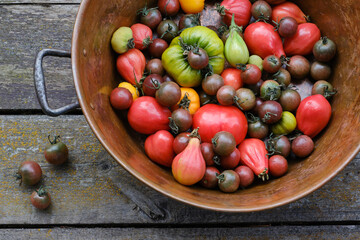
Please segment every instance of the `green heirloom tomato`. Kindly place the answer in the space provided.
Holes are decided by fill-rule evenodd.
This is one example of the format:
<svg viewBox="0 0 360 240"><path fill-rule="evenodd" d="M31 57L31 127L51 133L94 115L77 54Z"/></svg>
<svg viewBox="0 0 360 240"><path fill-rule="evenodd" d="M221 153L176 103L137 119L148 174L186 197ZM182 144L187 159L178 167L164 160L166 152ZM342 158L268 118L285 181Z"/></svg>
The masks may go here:
<svg viewBox="0 0 360 240"><path fill-rule="evenodd" d="M249 58L248 62L249 64L253 64L259 67L260 70L263 71L263 63L262 65L263 60L260 56L256 55L251 55Z"/></svg>
<svg viewBox="0 0 360 240"><path fill-rule="evenodd" d="M169 47L164 52L162 55L162 63L165 70L178 84L184 87L192 87L199 86L204 76L204 69L200 70L193 69L188 62L186 53L190 50L197 47L205 50L209 57L209 65L211 65L210 69L212 68L213 73L220 74L224 68L225 58L223 54L224 46L222 41L213 30L203 26L195 26L197 27L188 28L183 31L180 36L173 39Z"/></svg>
<svg viewBox="0 0 360 240"><path fill-rule="evenodd" d="M113 50L119 54L121 54L127 52L129 49L134 48L133 35L131 28L127 27L121 27L115 31L111 39L111 43Z"/></svg>
<svg viewBox="0 0 360 240"><path fill-rule="evenodd" d="M297 124L296 119L292 113L288 111L283 111L281 119L278 122L271 126L271 128L272 132L276 135L285 135L290 133L294 130L295 130Z"/></svg>

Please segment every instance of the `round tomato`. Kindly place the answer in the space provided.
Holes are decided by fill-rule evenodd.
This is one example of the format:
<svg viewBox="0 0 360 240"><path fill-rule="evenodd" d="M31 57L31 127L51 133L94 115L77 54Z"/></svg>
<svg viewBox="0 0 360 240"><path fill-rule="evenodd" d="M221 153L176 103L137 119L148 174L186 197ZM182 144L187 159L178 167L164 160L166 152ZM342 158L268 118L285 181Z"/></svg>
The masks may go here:
<svg viewBox="0 0 360 240"><path fill-rule="evenodd" d="M131 29L133 33L134 42L135 44L135 48L142 50L146 48L152 41L152 30L147 26L143 24L139 23L138 23L131 26Z"/></svg>
<svg viewBox="0 0 360 240"><path fill-rule="evenodd" d="M152 134L160 130L169 130L169 117L171 117L171 111L166 107L162 106L157 102L155 98L147 96L142 96L135 100L131 106L128 112L128 120L131 127L136 131L143 134Z"/></svg>
<svg viewBox="0 0 360 240"><path fill-rule="evenodd" d="M132 94L133 100L137 99L139 96L139 91L133 86L135 85L133 85L128 82L121 82L118 86L118 88L124 88L128 89L131 94Z"/></svg>
<svg viewBox="0 0 360 240"><path fill-rule="evenodd" d="M175 155L173 148L174 137L173 137L171 133L165 130L160 130L155 133L155 134L148 136L146 140L145 141L145 151L148 157L153 161L164 166L169 167L171 166L173 159Z"/></svg>
<svg viewBox="0 0 360 240"><path fill-rule="evenodd" d="M186 13L192 13L192 14L201 12L204 8L204 4L205 0L179 0L180 2L181 9Z"/></svg>
<svg viewBox="0 0 360 240"><path fill-rule="evenodd" d="M290 112L288 111L284 111L283 110L281 119L273 125L271 127L272 132L276 135L286 135L292 132L296 127L296 119L294 115Z"/></svg>
<svg viewBox="0 0 360 240"><path fill-rule="evenodd" d="M245 138L247 131L248 127L247 120L244 114L237 108L233 106L224 106L212 104L207 104L202 107L194 114L193 121L193 127L194 129L199 127L199 133L203 142L207 142L211 143L211 139L213 138L215 134L221 131L226 131L231 133L235 138L236 144L238 144Z"/></svg>
<svg viewBox="0 0 360 240"><path fill-rule="evenodd" d="M182 87L181 89L180 87L181 93L180 101L177 104L172 107L172 111L173 111L180 107L190 110L189 111L192 116L200 107L200 98L198 94L194 89Z"/></svg>

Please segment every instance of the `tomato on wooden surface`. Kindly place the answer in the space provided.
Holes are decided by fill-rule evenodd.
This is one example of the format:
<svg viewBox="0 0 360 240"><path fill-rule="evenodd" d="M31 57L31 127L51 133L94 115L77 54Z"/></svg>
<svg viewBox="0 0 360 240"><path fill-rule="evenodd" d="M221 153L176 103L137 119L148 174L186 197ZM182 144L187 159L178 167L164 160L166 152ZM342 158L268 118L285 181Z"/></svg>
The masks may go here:
<svg viewBox="0 0 360 240"><path fill-rule="evenodd" d="M164 166L169 167L171 166L173 159L175 155L173 148L174 137L172 135L169 131L164 130L160 130L156 132L157 133L151 135L146 138L145 143L145 151L148 157L153 161Z"/></svg>
<svg viewBox="0 0 360 240"><path fill-rule="evenodd" d="M248 166L255 174L256 175L264 181L265 179L268 180L268 158L267 153L268 153L266 149L265 144L262 140L254 138L250 138L246 139L240 144L238 148L240 152L240 162L244 165Z"/></svg>
<svg viewBox="0 0 360 240"><path fill-rule="evenodd" d="M153 36L152 31L149 27L145 25L140 23L136 23L131 26L131 28L133 35L135 46L136 49L142 50L144 49L151 43L152 39Z"/></svg>
<svg viewBox="0 0 360 240"><path fill-rule="evenodd" d="M239 109L234 106L224 106L212 104L207 104L202 107L194 114L193 119L193 127L194 129L199 127L199 133L203 142L207 142L211 143L211 140L217 132L224 131L230 132L235 138L237 145L245 138L247 131L248 127L247 120L244 114Z"/></svg>
<svg viewBox="0 0 360 240"><path fill-rule="evenodd" d="M42 170L40 166L37 162L28 160L30 161L26 161L22 162L18 170L17 174L18 174L17 178L20 179L20 184L25 183L23 184L30 185L34 185L38 183L41 179L42 175Z"/></svg>
<svg viewBox="0 0 360 240"><path fill-rule="evenodd" d="M283 47L282 41L279 34L275 32L272 25L267 23L261 22L256 22L249 25L245 30L244 35L244 39L249 50L251 54L257 55L264 59L266 57L270 55L275 55L280 58L283 54L285 57L285 53Z"/></svg>
<svg viewBox="0 0 360 240"><path fill-rule="evenodd" d="M307 22L307 18L306 16L298 6L294 3L287 1L285 2L280 4L273 7L272 15L271 20L276 21L274 22L279 22L282 18L290 16L291 17L295 19L298 23L298 24L305 23Z"/></svg>
<svg viewBox="0 0 360 240"><path fill-rule="evenodd" d="M292 37L286 38L285 37L284 44L283 43L285 53L289 56L296 55L307 55L311 53L312 53L315 43L320 40L321 36L320 30L319 29L315 24L311 23L304 23L299 25L298 26L296 33Z"/></svg>
<svg viewBox="0 0 360 240"><path fill-rule="evenodd" d="M308 97L301 101L296 113L297 127L300 131L312 138L313 138L322 131L321 130L325 128L329 121L331 116L331 106L324 96L319 94L317 94Z"/></svg>
<svg viewBox="0 0 360 240"><path fill-rule="evenodd" d="M229 26L231 23L232 17L234 13L234 17L235 23L239 26L245 26L249 23L251 16L251 2L248 0L223 0L218 8L218 10L223 17L224 22Z"/></svg>
<svg viewBox="0 0 360 240"><path fill-rule="evenodd" d="M160 130L169 130L169 117L171 117L171 112L168 108L161 105L157 102L155 98L147 96L142 96L135 100L131 106L129 110L127 115L130 126L136 131L143 134L152 134Z"/></svg>
<svg viewBox="0 0 360 240"><path fill-rule="evenodd" d="M32 193L30 198L32 205L38 209L42 210L47 208L50 204L51 202L51 198L49 193L42 187L41 187L37 190L36 190Z"/></svg>
<svg viewBox="0 0 360 240"><path fill-rule="evenodd" d="M205 2L204 4L205 0L179 0L180 2L181 9L186 13L190 13L192 14L201 12L204 8Z"/></svg>
<svg viewBox="0 0 360 240"><path fill-rule="evenodd" d="M65 143L64 143L60 141L60 136L55 136L53 141L50 140L50 134L48 137L50 144L45 149L44 154L46 161L52 164L59 165L65 163L68 159L68 149Z"/></svg>
<svg viewBox="0 0 360 240"><path fill-rule="evenodd" d="M117 69L120 75L128 82L134 85L135 85L139 82L143 75L145 69L146 61L144 54L139 50L135 48L131 49L125 53L118 56L116 64Z"/></svg>

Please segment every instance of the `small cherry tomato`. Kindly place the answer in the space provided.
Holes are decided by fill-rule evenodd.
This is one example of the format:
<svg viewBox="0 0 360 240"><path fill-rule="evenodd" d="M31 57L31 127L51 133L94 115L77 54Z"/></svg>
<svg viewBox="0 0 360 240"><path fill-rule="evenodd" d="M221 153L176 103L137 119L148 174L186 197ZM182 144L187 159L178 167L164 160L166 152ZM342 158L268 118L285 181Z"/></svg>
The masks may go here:
<svg viewBox="0 0 360 240"><path fill-rule="evenodd" d="M256 117L250 113L248 116L248 131L247 133L250 138L254 138L261 139L265 138L268 134L269 133L269 129L268 125L264 123L257 117Z"/></svg>
<svg viewBox="0 0 360 240"><path fill-rule="evenodd" d="M231 170L226 170L221 173L221 174L217 176L218 180L218 185L221 191L229 193L234 192L239 188L240 184L240 178L238 174L235 171Z"/></svg>
<svg viewBox="0 0 360 240"><path fill-rule="evenodd" d="M270 136L265 142L266 148L269 153L269 155L279 154L285 157L285 158L289 156L291 149L291 145L289 140L286 136L282 136L272 137Z"/></svg>
<svg viewBox="0 0 360 240"><path fill-rule="evenodd" d="M171 166L173 159L175 155L173 150L173 146L174 138L171 133L165 130L159 130L154 134L147 137L145 141L145 151L148 157L153 161L164 166L169 167Z"/></svg>
<svg viewBox="0 0 360 240"><path fill-rule="evenodd" d="M234 99L236 92L234 88L232 86L228 85L223 85L217 92L216 97L219 103L219 104L224 105L231 105L234 103Z"/></svg>
<svg viewBox="0 0 360 240"><path fill-rule="evenodd" d="M211 166L215 164L213 160L215 154L213 148L212 144L204 142L205 143L201 143L201 151L207 166Z"/></svg>
<svg viewBox="0 0 360 240"><path fill-rule="evenodd" d="M151 55L152 56L156 58L161 58L162 54L168 47L168 43L164 40L160 38L156 38L158 39L153 39L153 42L149 45L148 50Z"/></svg>
<svg viewBox="0 0 360 240"><path fill-rule="evenodd" d="M140 22L148 26L149 28L154 29L155 29L162 20L162 16L160 11L156 8L150 8L144 7L137 12L138 15L140 15Z"/></svg>
<svg viewBox="0 0 360 240"><path fill-rule="evenodd" d="M207 53L204 49L200 48L195 48L189 51L187 61L188 59L189 64L193 69L200 70L208 66L209 61L209 57Z"/></svg>
<svg viewBox="0 0 360 240"><path fill-rule="evenodd" d="M183 29L201 25L200 20L200 14L186 14L182 16L179 21L179 29L181 30Z"/></svg>
<svg viewBox="0 0 360 240"><path fill-rule="evenodd" d="M264 81L260 88L260 97L264 100L278 100L281 95L281 88L278 82L277 82L273 80L267 80L265 81Z"/></svg>
<svg viewBox="0 0 360 240"><path fill-rule="evenodd" d="M315 80L326 80L331 77L330 76L332 71L330 66L324 63L323 63L316 61L311 64L310 73L311 77Z"/></svg>
<svg viewBox="0 0 360 240"><path fill-rule="evenodd" d="M269 171L272 176L276 177L280 177L282 176L287 172L288 168L288 163L286 159L283 156L279 155L275 155L269 158Z"/></svg>
<svg viewBox="0 0 360 240"><path fill-rule="evenodd" d="M291 148L292 152L298 157L302 158L306 157L310 155L314 148L314 143L312 139L308 136L306 135L303 135L299 136L292 141Z"/></svg>
<svg viewBox="0 0 360 240"><path fill-rule="evenodd" d="M236 142L234 136L229 132L225 131L221 131L217 133L216 133L212 139L212 141L214 152L221 156L228 156L235 150L236 146Z"/></svg>
<svg viewBox="0 0 360 240"><path fill-rule="evenodd" d="M273 55L268 55L270 56L265 57L262 64L263 64L263 69L267 72L272 74L278 72L282 65L281 61L280 60L277 56Z"/></svg>
<svg viewBox="0 0 360 240"><path fill-rule="evenodd" d="M282 91L279 101L284 111L295 111L298 107L301 101L301 97L299 93L295 90L291 89L287 89L283 91Z"/></svg>
<svg viewBox="0 0 360 240"><path fill-rule="evenodd" d="M160 76L164 75L164 71L165 72L160 59L155 58L150 60L149 60L145 67L146 71L147 71L151 74L159 74Z"/></svg>
<svg viewBox="0 0 360 240"><path fill-rule="evenodd" d="M244 111L248 111L254 108L256 103L256 97L255 95L250 89L246 88L241 88L236 91L236 92L234 100L235 100L235 104L242 110Z"/></svg>
<svg viewBox="0 0 360 240"><path fill-rule="evenodd" d="M62 142L59 141L60 137L61 136L56 136L52 142L50 139L50 134L48 137L50 144L45 149L44 154L46 161L52 164L59 165L65 163L68 159L68 149L66 145Z"/></svg>
<svg viewBox="0 0 360 240"><path fill-rule="evenodd" d="M192 125L192 117L188 110L187 110L180 108L172 112L172 115L170 119L170 128L174 134L178 134L180 132L184 132L189 129Z"/></svg>
<svg viewBox="0 0 360 240"><path fill-rule="evenodd" d="M240 153L238 149L236 147L235 149L230 155L223 157L221 157L220 164L223 169L232 169L236 168L239 164L240 160Z"/></svg>
<svg viewBox="0 0 360 240"><path fill-rule="evenodd" d="M204 8L205 0L179 0L180 2L181 9L186 13L192 13L190 14L200 13Z"/></svg>
<svg viewBox="0 0 360 240"><path fill-rule="evenodd" d="M149 27L145 25L140 23L136 23L131 26L131 29L133 33L134 42L135 44L135 48L142 50L148 47L148 45L152 42L152 38L153 36L152 31Z"/></svg>
<svg viewBox="0 0 360 240"><path fill-rule="evenodd" d="M261 0L257 0L259 1L254 2L251 8L251 12L253 17L257 20L259 19L262 20L268 20L271 18L272 10L271 6L265 1Z"/></svg>
<svg viewBox="0 0 360 240"><path fill-rule="evenodd" d="M324 80L320 80L314 83L311 93L313 95L319 94L323 95L326 99L330 99L331 97L337 93L337 91L333 88L332 84Z"/></svg>
<svg viewBox="0 0 360 240"><path fill-rule="evenodd" d="M180 5L179 0L159 0L158 3L158 7L163 16L174 16L177 14L180 9Z"/></svg>
<svg viewBox="0 0 360 240"><path fill-rule="evenodd" d="M180 99L181 97L181 91L179 85L174 82L163 82L160 86L160 87L156 92L155 96L157 101L162 105L168 107L175 105Z"/></svg>
<svg viewBox="0 0 360 240"><path fill-rule="evenodd" d="M290 133L295 130L296 126L297 125L295 116L290 112L288 111L284 111L283 110L281 119L271 126L271 131L276 135L286 135Z"/></svg>
<svg viewBox="0 0 360 240"><path fill-rule="evenodd" d="M219 75L217 74L213 74L213 75L205 77L203 81L202 82L202 87L205 92L209 95L216 95L217 91L223 86L224 86L224 82L223 78Z"/></svg>
<svg viewBox="0 0 360 240"><path fill-rule="evenodd" d="M155 97L156 92L164 81L160 74L149 74L144 80L142 84L142 90L143 88L144 95L149 96Z"/></svg>
<svg viewBox="0 0 360 240"><path fill-rule="evenodd" d="M179 134L175 137L173 144L173 149L176 155L177 154L178 154L184 150L188 144L190 139L189 134L189 133L184 132Z"/></svg>
<svg viewBox="0 0 360 240"><path fill-rule="evenodd" d="M42 210L47 208L50 204L51 202L51 198L49 193L42 187L40 187L40 188L32 193L30 198L32 205L38 209Z"/></svg>
<svg viewBox="0 0 360 240"><path fill-rule="evenodd" d="M205 175L204 176L200 182L200 185L206 188L213 189L211 188L216 188L218 185L218 181L217 176L220 175L220 171L215 167L209 166L207 166L205 171Z"/></svg>
<svg viewBox="0 0 360 240"><path fill-rule="evenodd" d="M133 97L129 90L125 88L120 87L119 89L119 87L112 90L110 97L110 102L111 104L115 109L122 110L128 109L132 104L133 102Z"/></svg>
<svg viewBox="0 0 360 240"><path fill-rule="evenodd" d="M178 103L172 107L172 111L173 111L179 107L183 108L189 111L191 115L195 114L196 112L200 107L200 98L197 92L192 88L181 87L180 89L181 91L181 97Z"/></svg>
<svg viewBox="0 0 360 240"><path fill-rule="evenodd" d="M157 28L157 32L158 36L168 42L171 42L178 34L178 27L174 21L167 19L169 20L164 20L161 22L160 23Z"/></svg>
<svg viewBox="0 0 360 240"><path fill-rule="evenodd" d="M271 124L275 123L281 119L282 115L282 108L280 104L278 102L269 100L264 102L260 106L258 110L258 114L260 118L264 123Z"/></svg>
<svg viewBox="0 0 360 240"><path fill-rule="evenodd" d="M138 98L139 96L139 92L135 86L128 82L122 82L117 86L119 87L128 89L132 95L133 99L134 100Z"/></svg>
<svg viewBox="0 0 360 240"><path fill-rule="evenodd" d="M234 68L226 68L221 74L222 79L223 77L224 83L225 85L229 85L233 87L234 87L235 91L243 86L243 83L241 77L241 70Z"/></svg>
<svg viewBox="0 0 360 240"><path fill-rule="evenodd" d="M280 68L279 71L272 76L273 80L277 81L280 85L285 85L286 87L290 85L291 81L291 76L289 72L285 69L284 68Z"/></svg>
<svg viewBox="0 0 360 240"><path fill-rule="evenodd" d="M262 72L258 66L253 64L248 64L246 65L241 65L240 67L241 73L241 77L242 81L246 84L256 84L259 80L260 82Z"/></svg>
<svg viewBox="0 0 360 240"><path fill-rule="evenodd" d="M242 165L240 166L238 166L234 171L239 175L240 181L240 187L246 187L252 184L254 180L254 173L248 166Z"/></svg>
<svg viewBox="0 0 360 240"><path fill-rule="evenodd" d="M313 48L313 54L316 60L320 61L321 62L328 62L333 59L333 58L336 54L336 45L333 41L326 37L322 37L319 41L316 42Z"/></svg>
<svg viewBox="0 0 360 240"><path fill-rule="evenodd" d="M20 184L25 183L23 184L30 185L34 185L38 183L41 179L42 175L42 171L40 166L37 162L31 161L25 161L23 162L22 162L18 170L18 177L20 180Z"/></svg>
<svg viewBox="0 0 360 240"><path fill-rule="evenodd" d="M310 64L308 60L304 57L300 55L296 55L292 57L291 57L289 62L288 65L287 69L293 78L298 79L302 79L306 77L309 74L310 70Z"/></svg>
<svg viewBox="0 0 360 240"><path fill-rule="evenodd" d="M292 17L288 16L283 18L282 18L277 26L277 29L279 33L279 35L285 38L291 37L295 35L297 31L298 25L297 21Z"/></svg>

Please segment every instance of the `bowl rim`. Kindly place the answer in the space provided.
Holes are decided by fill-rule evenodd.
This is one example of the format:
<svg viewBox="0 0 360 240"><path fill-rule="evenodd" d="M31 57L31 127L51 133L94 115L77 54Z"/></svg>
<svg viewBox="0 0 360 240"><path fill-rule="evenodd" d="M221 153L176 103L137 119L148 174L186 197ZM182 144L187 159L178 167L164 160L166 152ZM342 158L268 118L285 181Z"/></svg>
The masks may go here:
<svg viewBox="0 0 360 240"><path fill-rule="evenodd" d="M106 150L122 167L139 180L146 185L168 197L187 204L204 209L215 211L236 213L245 212L250 212L266 210L288 204L302 198L318 189L337 175L341 171L345 168L345 167L357 154L360 150L360 143L349 156L335 171L321 179L315 184L293 197L287 197L280 200L276 203L262 205L258 207L241 207L231 208L210 206L206 204L201 204L195 203L187 199L182 198L167 191L153 183L149 182L140 174L123 161L117 159L115 150L106 143L106 139L97 125L90 112L92 111L91 107L87 105L85 99L82 97L84 92L80 83L80 74L76 66L79 61L80 55L79 57L81 51L77 51L81 45L79 42L80 29L84 23L84 16L88 6L92 0L83 0L79 7L74 26L72 40L71 55L73 78L78 100L87 122L99 141Z"/></svg>

